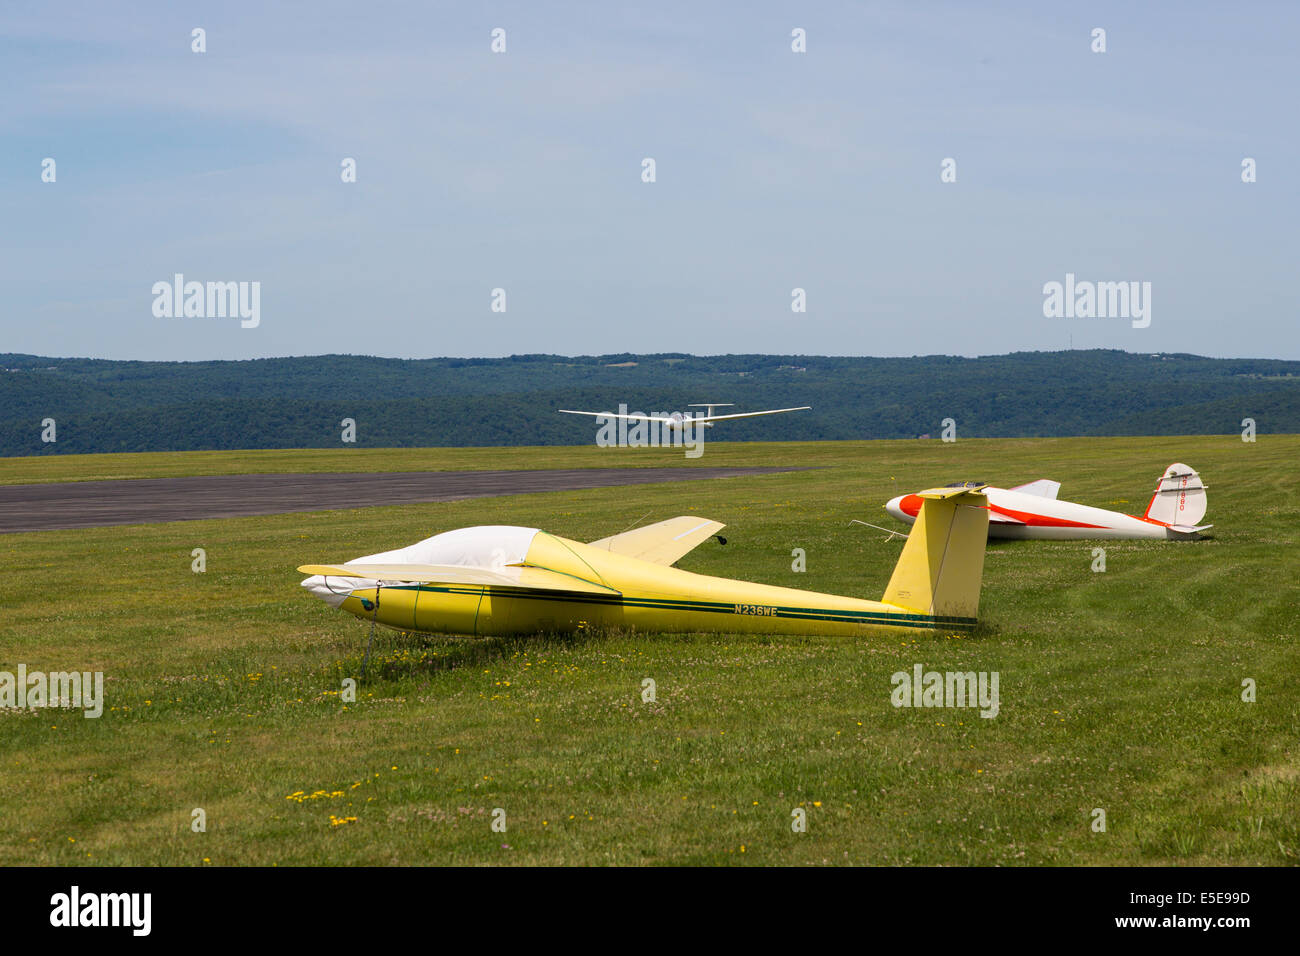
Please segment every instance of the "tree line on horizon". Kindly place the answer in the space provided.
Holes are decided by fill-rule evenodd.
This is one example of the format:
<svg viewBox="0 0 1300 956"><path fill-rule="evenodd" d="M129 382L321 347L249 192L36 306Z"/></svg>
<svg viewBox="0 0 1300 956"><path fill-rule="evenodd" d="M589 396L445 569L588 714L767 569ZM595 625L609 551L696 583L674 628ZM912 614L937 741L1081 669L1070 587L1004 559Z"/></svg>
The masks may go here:
<svg viewBox="0 0 1300 956"><path fill-rule="evenodd" d="M504 358L440 358L412 360L336 355L230 361L152 362L0 355L0 456L71 453L339 447L345 418L354 420L357 447L388 447L588 444L595 439L596 420L559 414L558 408L651 412L686 411L689 403L733 402L737 411L811 404L812 411L720 424L709 435L711 441L893 439L941 435L945 418L955 420L958 437L1215 434L1240 432L1244 418L1253 418L1261 433L1300 433L1300 362L1082 350L978 357L924 356L905 358L746 355L624 354L600 356L517 355Z"/></svg>

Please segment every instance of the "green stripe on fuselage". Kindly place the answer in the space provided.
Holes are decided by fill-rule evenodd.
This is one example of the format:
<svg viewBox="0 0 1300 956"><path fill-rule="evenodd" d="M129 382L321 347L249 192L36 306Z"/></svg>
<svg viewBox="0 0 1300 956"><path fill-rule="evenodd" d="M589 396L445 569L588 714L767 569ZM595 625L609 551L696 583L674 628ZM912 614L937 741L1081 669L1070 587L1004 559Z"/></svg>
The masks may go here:
<svg viewBox="0 0 1300 956"><path fill-rule="evenodd" d="M724 614L738 614L736 608L747 604L632 597L575 592L570 593L498 586L443 586L423 584L391 586L396 589L459 594L481 594L485 591L511 598L597 605L605 605ZM776 606L772 617L843 623L857 623L929 629L946 628L969 629L977 623L974 618L936 616L904 612L900 613Z"/></svg>

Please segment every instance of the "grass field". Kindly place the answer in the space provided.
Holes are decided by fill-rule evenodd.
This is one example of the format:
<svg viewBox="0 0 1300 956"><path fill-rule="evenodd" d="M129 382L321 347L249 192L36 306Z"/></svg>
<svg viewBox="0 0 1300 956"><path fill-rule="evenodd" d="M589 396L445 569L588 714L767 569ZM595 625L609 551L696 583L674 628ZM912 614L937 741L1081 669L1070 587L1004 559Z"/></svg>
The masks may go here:
<svg viewBox="0 0 1300 956"><path fill-rule="evenodd" d="M1070 864L1295 864L1300 853L1300 613L1297 598L1300 436L1263 436L1253 445L1227 437L710 445L698 463L661 450L441 449L60 456L0 461L0 483L219 473L651 465L818 465L820 470L746 478L318 513L0 536L0 670L103 670L107 701L99 720L68 710L0 711L0 863L7 864ZM848 520L894 525L880 507L893 494L967 477L1004 485L1053 476L1067 499L1141 513L1159 472L1174 460L1191 463L1207 480L1213 539L1193 543L1106 542L1106 572L1092 572L1094 542L1004 542L989 546L979 629L967 636L831 638L616 633L567 639L473 640L380 634L356 704L340 702L341 679L358 675L368 629L299 589L298 563L343 560L407 544L439 531L474 524L527 524L586 541L680 513L726 521L726 547L710 541L680 562L685 569L837 593L879 598L902 544ZM992 720L972 710L894 709L890 676L913 669L999 672L1001 710ZM207 549L207 573L191 572L192 548ZM791 832L793 808L807 810L807 833ZM807 573L791 571L793 548L806 549ZM506 810L506 833L490 830L493 809ZM642 679L656 681L657 701L642 703ZM207 832L191 831L193 809L206 811ZM1257 682L1257 702L1242 702L1244 679ZM1106 832L1093 832L1093 808L1106 810Z"/></svg>

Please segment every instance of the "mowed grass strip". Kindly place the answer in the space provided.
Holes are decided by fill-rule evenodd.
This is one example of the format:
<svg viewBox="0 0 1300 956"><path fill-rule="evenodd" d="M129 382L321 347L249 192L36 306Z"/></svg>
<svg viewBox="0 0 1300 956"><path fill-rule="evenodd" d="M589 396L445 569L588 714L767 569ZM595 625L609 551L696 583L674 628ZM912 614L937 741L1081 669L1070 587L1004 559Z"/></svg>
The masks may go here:
<svg viewBox="0 0 1300 956"><path fill-rule="evenodd" d="M0 536L0 670L103 670L106 702L99 720L69 710L0 711L0 863L11 864L917 864L1295 864L1300 848L1300 656L1297 652L1298 437L1264 435L1253 445L1232 437L708 445L705 464L823 464L818 471L701 482L290 515ZM298 587L297 563L344 560L471 524L525 524L585 541L686 512L726 521L726 547L709 541L680 563L692 571L878 598L902 545L849 519L893 526L880 505L897 493L969 477L1007 486L1046 476L1063 481L1062 497L1141 514L1159 473L1175 459L1195 466L1207 481L1214 538L1199 542L994 542L988 550L980 625L974 634L840 638L616 633L487 641L378 632L369 674L352 705L340 701L342 679L359 676L367 625L329 609ZM223 457L230 471L363 470L534 466L520 449L277 452ZM1000 713L986 720L974 709L894 709L892 673L924 669L999 672ZM82 459L87 474L215 474L213 456L142 455ZM673 464L681 452L545 449L549 466ZM65 458L18 461L24 480L68 480ZM191 572L192 549L206 549L207 573ZM807 811L807 833L791 831L793 809ZM1093 547L1106 548L1106 572L1093 573ZM807 572L792 571L793 548L807 552ZM194 809L206 811L207 832L190 829ZM1241 701L1244 679L1257 683L1256 703ZM1094 809L1106 811L1106 832L1093 832ZM642 702L644 679L655 680L656 701ZM505 811L506 832L491 829L494 810Z"/></svg>

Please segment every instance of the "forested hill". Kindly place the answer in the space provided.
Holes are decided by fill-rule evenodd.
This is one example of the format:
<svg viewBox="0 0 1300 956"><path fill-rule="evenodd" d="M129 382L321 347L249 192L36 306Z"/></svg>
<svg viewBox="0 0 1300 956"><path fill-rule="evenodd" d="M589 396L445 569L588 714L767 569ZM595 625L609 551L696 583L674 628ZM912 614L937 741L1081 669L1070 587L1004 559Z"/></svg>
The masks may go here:
<svg viewBox="0 0 1300 956"><path fill-rule="evenodd" d="M695 402L734 402L736 411L811 404L813 411L721 424L709 434L712 441L939 437L944 418L955 419L959 437L1236 433L1244 418L1254 418L1260 432L1300 432L1300 362L1093 350L980 357L861 358L763 355L695 356L675 354L580 357L525 355L506 358L402 360L343 355L193 363L90 360L0 354L0 455L135 451L339 446L342 418L355 419L358 446L449 446L589 443L594 440L596 421L557 413L559 408L672 412ZM45 419L54 419L57 442L41 441Z"/></svg>

